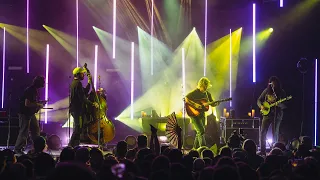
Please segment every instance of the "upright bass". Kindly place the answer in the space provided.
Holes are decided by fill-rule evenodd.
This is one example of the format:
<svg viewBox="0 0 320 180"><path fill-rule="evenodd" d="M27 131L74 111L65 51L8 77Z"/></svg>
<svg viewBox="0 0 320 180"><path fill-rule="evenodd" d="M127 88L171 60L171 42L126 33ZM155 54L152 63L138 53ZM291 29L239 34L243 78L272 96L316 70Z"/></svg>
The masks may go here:
<svg viewBox="0 0 320 180"><path fill-rule="evenodd" d="M113 124L110 120L108 120L106 115L107 107L107 102L105 96L104 96L100 93L98 94L95 88L93 82L92 84L91 82L92 91L89 98L95 102L99 104L99 108L92 107L89 111L92 119L88 127L88 133L87 133L90 140L94 143L99 145L101 144L105 144L111 141L115 136L115 128ZM88 71L87 65L85 62L84 68L86 69L88 77L91 78L89 69ZM92 78L91 81L92 83Z"/></svg>

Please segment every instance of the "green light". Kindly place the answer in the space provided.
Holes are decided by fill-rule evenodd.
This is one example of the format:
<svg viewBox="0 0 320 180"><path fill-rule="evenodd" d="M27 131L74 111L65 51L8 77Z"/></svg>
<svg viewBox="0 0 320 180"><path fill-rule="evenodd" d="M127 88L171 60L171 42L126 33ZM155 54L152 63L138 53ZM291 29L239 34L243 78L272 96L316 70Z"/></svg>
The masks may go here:
<svg viewBox="0 0 320 180"><path fill-rule="evenodd" d="M274 29L273 28L269 28L269 31L270 33L274 31Z"/></svg>

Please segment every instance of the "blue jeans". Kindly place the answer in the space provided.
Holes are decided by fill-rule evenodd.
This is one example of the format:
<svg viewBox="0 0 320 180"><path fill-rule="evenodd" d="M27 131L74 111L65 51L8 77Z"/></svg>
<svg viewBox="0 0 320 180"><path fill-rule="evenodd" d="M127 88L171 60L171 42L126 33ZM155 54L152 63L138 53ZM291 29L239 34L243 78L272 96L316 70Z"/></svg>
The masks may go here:
<svg viewBox="0 0 320 180"><path fill-rule="evenodd" d="M196 136L194 142L194 146L192 147L196 149L202 146L206 146L205 133L205 117L204 113L197 116L195 117L191 117L192 123L196 131Z"/></svg>

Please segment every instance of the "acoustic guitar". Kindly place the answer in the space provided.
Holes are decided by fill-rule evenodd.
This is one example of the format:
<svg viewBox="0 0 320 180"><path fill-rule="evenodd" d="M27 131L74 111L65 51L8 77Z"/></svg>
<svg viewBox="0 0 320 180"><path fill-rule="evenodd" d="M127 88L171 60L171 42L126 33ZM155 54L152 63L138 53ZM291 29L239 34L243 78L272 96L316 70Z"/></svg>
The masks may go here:
<svg viewBox="0 0 320 180"><path fill-rule="evenodd" d="M288 100L292 99L292 96L288 96L288 97L281 99L271 104L266 101L261 104L264 106L264 109L259 111L261 112L260 113L265 116L269 114L270 112L271 107L275 106L280 103Z"/></svg>
<svg viewBox="0 0 320 180"><path fill-rule="evenodd" d="M216 101L208 102L208 100L207 99L203 99L191 101L194 102L196 104L195 106L189 103L186 103L185 105L186 111L189 117L195 117L199 115L204 112L208 111L209 110L209 106L216 103L231 101L232 100L231 96L230 98L223 99ZM204 104L207 103L207 104L205 107ZM199 108L195 107L197 106L201 107Z"/></svg>

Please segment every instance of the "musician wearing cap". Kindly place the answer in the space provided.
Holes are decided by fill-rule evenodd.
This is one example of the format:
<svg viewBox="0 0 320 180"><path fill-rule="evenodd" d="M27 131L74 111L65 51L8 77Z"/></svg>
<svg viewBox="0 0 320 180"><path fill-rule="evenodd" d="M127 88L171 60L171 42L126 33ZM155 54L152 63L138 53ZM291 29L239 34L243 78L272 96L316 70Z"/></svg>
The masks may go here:
<svg viewBox="0 0 320 180"><path fill-rule="evenodd" d="M40 135L40 130L38 122L35 115L41 108L43 108L46 101L40 101L39 98L39 89L44 87L45 83L45 78L42 76L36 76L33 80L32 85L25 89L25 90L22 96L19 100L19 107L20 105L18 117L19 115L19 128L20 128L18 137L17 138L15 145L15 150L14 148L15 153L20 155L24 154L23 149L25 148L28 135L30 129L32 141L33 140Z"/></svg>
<svg viewBox="0 0 320 180"><path fill-rule="evenodd" d="M206 91L211 87L212 87L208 78L204 77L202 77L198 82L197 88L186 95L185 102L186 100L186 104L191 106L197 109L205 109L205 107L209 106L213 107L219 105L219 102L214 102L210 92ZM202 146L206 146L205 134L205 110L201 111L198 112L200 113L195 115L195 114L191 115L191 111L190 114L187 107L186 108L188 114L191 119L193 124L196 131L196 135L193 148L196 149ZM200 103L200 100L206 100L206 103Z"/></svg>
<svg viewBox="0 0 320 180"><path fill-rule="evenodd" d="M70 103L69 110L74 120L73 126L73 133L70 140L69 145L70 146L74 147L79 145L80 143L80 136L83 130L83 124L86 117L85 115L86 111L86 106L93 106L98 107L98 105L96 102L92 102L88 100L87 96L90 90L91 79L89 76L87 86L84 88L81 82L84 78L86 71L83 67L78 67L73 70L73 75L74 77L70 87Z"/></svg>

